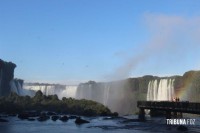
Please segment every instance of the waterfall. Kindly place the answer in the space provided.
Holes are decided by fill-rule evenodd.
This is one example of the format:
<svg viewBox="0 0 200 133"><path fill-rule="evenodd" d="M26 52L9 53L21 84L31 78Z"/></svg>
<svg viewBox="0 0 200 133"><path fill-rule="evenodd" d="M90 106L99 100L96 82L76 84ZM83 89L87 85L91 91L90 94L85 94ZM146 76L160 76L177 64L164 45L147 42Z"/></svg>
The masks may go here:
<svg viewBox="0 0 200 133"><path fill-rule="evenodd" d="M64 90L61 92L60 97L65 97L69 98L69 97L73 98L77 98L76 97L77 86L66 86Z"/></svg>
<svg viewBox="0 0 200 133"><path fill-rule="evenodd" d="M119 82L111 82L103 83L89 82L82 84L79 85L76 92L76 98L79 99L86 99L95 101L100 103L106 106L110 109L115 112L115 111L121 114L128 114L130 110L129 111L130 107L134 106L132 103L135 101L134 96L135 96L131 88L125 88L125 84L128 82L117 81Z"/></svg>
<svg viewBox="0 0 200 133"><path fill-rule="evenodd" d="M79 99L86 99L96 101L101 103L107 106L111 95L110 94L111 85L110 84L98 83L91 82L91 83L80 84L77 89L76 94L76 98Z"/></svg>
<svg viewBox="0 0 200 133"><path fill-rule="evenodd" d="M110 88L111 88L109 84L108 86L107 83L104 88L104 96L105 96L103 100L103 104L106 105L108 105L109 96Z"/></svg>
<svg viewBox="0 0 200 133"><path fill-rule="evenodd" d="M27 85L25 84L23 88L24 90L32 92L31 93L27 95L34 96L35 92L39 91L40 90L43 94L48 96L49 95L54 95L56 94L60 100L61 99L63 98L61 97L65 97L69 98L70 97L75 98L76 96L76 94L77 86L73 86L61 85L42 85L44 84L38 85ZM34 93L34 94L32 93L33 91Z"/></svg>
<svg viewBox="0 0 200 133"><path fill-rule="evenodd" d="M163 79L157 80L157 79L155 80L151 80L148 85L147 97L147 101L168 101L172 100L172 99L174 95L174 83L175 79Z"/></svg>
<svg viewBox="0 0 200 133"><path fill-rule="evenodd" d="M22 81L15 79L14 79L10 81L10 84L11 92L14 92L20 95L23 95L22 87L23 83L19 83Z"/></svg>

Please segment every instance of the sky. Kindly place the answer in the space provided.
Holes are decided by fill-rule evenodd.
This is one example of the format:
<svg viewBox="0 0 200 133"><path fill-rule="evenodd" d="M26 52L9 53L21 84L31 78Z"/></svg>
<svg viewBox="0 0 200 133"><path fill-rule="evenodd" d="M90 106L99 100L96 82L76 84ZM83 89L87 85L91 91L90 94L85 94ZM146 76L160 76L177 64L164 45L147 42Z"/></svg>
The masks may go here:
<svg viewBox="0 0 200 133"><path fill-rule="evenodd" d="M158 0L16 0L0 0L0 58L6 61L13 61L17 66L15 70L15 78L23 79L27 82L55 83L68 84L76 84L90 80L99 81L109 81L147 75L163 76L178 75L183 75L185 71L194 70L200 70L200 9L200 0L168 0L164 1Z"/></svg>

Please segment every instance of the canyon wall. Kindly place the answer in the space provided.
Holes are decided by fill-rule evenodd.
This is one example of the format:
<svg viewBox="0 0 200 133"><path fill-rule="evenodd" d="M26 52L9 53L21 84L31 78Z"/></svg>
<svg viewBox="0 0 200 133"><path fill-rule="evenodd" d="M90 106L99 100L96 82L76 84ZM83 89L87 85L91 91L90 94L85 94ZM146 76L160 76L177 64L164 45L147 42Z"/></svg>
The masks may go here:
<svg viewBox="0 0 200 133"><path fill-rule="evenodd" d="M14 76L14 70L16 66L14 63L10 62L6 62L0 59L0 96L4 96L9 94L11 90L10 83L13 80Z"/></svg>

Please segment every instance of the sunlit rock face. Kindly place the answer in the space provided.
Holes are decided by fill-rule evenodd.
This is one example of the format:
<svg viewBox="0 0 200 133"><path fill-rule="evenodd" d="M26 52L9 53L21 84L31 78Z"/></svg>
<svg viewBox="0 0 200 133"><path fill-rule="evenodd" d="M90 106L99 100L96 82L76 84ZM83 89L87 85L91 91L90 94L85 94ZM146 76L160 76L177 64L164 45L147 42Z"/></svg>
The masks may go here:
<svg viewBox="0 0 200 133"><path fill-rule="evenodd" d="M10 62L6 62L0 59L0 96L5 96L9 94L11 90L10 83L12 79L13 81L14 75L14 70L16 66L14 63Z"/></svg>

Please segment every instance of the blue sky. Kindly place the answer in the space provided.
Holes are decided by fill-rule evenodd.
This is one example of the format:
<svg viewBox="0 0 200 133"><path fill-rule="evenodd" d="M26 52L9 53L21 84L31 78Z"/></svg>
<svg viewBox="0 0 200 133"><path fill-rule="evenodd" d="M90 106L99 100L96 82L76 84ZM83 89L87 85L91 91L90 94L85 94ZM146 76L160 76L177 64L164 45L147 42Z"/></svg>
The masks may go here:
<svg viewBox="0 0 200 133"><path fill-rule="evenodd" d="M157 0L65 0L2 0L0 2L0 58L7 61L11 61L17 64L15 71L15 77L24 79L27 82L43 82L69 84L75 84L89 80L104 81L113 80L146 75L156 75L160 76L173 75L177 74L181 75L186 71L195 69L199 69L200 65L199 59L200 55L198 51L200 45L198 40L200 33L199 16L200 18L200 1L196 0L167 0L165 1Z"/></svg>

